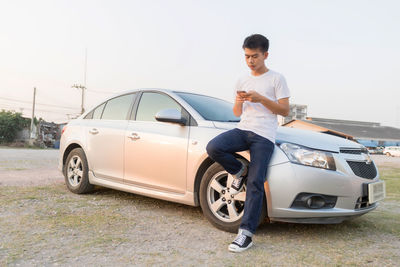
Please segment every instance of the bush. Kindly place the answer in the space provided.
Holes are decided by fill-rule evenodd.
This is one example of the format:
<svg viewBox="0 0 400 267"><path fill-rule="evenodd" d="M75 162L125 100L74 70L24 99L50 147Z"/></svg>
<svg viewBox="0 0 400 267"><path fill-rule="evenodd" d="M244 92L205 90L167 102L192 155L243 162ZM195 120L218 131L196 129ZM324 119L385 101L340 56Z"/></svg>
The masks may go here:
<svg viewBox="0 0 400 267"><path fill-rule="evenodd" d="M0 113L0 143L6 143L14 141L18 132L19 131L26 127L30 124L30 119L24 118L22 117L22 113L17 113L19 112L1 110Z"/></svg>

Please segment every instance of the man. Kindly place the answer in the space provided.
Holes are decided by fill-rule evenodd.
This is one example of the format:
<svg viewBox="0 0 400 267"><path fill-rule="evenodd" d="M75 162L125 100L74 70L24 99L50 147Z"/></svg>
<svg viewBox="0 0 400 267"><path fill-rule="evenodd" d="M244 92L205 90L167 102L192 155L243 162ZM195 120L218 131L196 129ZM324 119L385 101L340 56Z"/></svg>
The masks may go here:
<svg viewBox="0 0 400 267"><path fill-rule="evenodd" d="M252 237L258 225L259 219L264 198L264 186L268 165L273 152L277 125L277 114L287 116L289 112L289 100L290 94L285 80L282 75L267 68L265 64L268 54L269 42L267 38L259 34L255 34L245 38L243 46L246 62L251 71L249 74L239 79L236 86L236 97L233 112L237 116L242 118L236 128L223 133L211 140L207 146L207 152L212 159L222 165L233 178L231 184L227 186L232 194L236 194L242 190L244 182L247 178L246 189L246 197L244 212L237 237L229 246L229 250L233 252L240 252L252 247ZM234 152L250 150L250 163L248 168L234 157Z"/></svg>

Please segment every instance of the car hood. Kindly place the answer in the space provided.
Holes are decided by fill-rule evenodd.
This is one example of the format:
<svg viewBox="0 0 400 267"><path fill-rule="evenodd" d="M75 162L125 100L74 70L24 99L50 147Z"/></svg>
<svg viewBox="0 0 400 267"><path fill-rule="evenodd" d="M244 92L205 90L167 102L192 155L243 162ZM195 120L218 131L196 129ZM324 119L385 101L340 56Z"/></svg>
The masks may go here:
<svg viewBox="0 0 400 267"><path fill-rule="evenodd" d="M350 140L328 134L307 130L298 129L286 127L278 127L277 132L276 139L276 143L288 142L320 150L323 150L335 152L339 152L341 148L363 148L363 145ZM237 124L235 123L214 122L214 127L221 129L227 129L227 130L235 128Z"/></svg>

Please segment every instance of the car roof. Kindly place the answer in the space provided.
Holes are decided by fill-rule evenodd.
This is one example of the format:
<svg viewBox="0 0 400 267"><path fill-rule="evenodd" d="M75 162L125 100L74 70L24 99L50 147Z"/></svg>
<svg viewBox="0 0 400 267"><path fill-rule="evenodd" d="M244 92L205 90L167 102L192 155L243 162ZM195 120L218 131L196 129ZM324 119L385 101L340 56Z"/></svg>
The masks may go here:
<svg viewBox="0 0 400 267"><path fill-rule="evenodd" d="M132 93L140 91L157 91L170 93L174 91L173 90L160 88L139 88L135 89L132 89L124 90L114 94L113 96L106 98L109 99L113 97L125 94Z"/></svg>
<svg viewBox="0 0 400 267"><path fill-rule="evenodd" d="M124 90L104 98L99 102L98 102L94 105L87 108L85 112L79 116L79 118L83 118L84 117L95 108L102 104L103 103L113 98L123 95L142 91L142 92L151 91L163 92L169 94L184 93L197 94L189 91L179 90L174 90L162 88L138 88L136 89L132 89Z"/></svg>

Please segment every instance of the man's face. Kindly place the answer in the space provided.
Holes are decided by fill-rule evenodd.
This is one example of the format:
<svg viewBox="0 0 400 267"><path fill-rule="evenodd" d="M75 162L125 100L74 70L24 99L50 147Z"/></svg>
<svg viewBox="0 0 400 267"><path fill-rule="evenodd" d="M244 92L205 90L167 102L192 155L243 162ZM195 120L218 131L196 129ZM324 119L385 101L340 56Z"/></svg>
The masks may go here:
<svg viewBox="0 0 400 267"><path fill-rule="evenodd" d="M248 66L252 71L259 70L259 69L264 67L265 65L264 61L268 56L268 52L263 52L259 49L254 49L244 48L245 58L246 62Z"/></svg>

